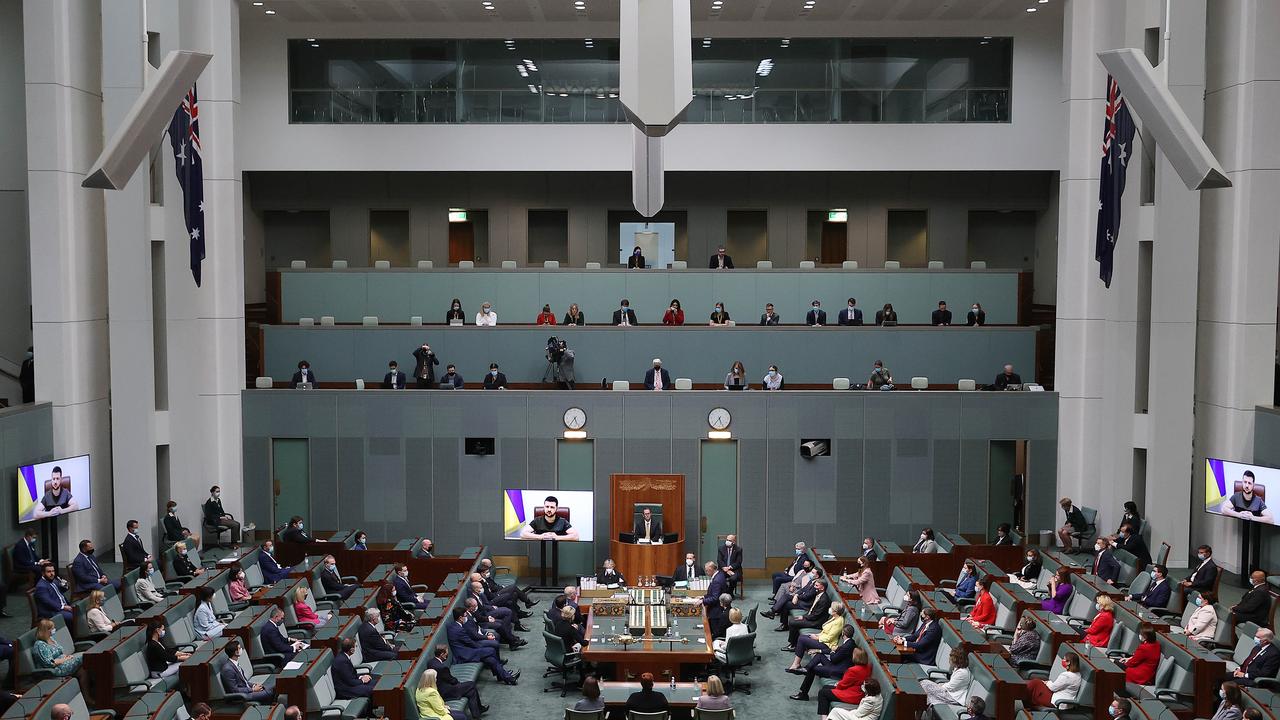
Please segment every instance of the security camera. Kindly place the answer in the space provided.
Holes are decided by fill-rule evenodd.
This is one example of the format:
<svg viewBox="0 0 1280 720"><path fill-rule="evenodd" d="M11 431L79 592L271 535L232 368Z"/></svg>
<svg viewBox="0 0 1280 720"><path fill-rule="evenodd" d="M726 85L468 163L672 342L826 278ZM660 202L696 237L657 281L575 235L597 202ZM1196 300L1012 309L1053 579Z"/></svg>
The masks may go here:
<svg viewBox="0 0 1280 720"><path fill-rule="evenodd" d="M829 455L829 448L828 443L820 440L814 440L803 442L800 447L800 453L801 457L809 458Z"/></svg>

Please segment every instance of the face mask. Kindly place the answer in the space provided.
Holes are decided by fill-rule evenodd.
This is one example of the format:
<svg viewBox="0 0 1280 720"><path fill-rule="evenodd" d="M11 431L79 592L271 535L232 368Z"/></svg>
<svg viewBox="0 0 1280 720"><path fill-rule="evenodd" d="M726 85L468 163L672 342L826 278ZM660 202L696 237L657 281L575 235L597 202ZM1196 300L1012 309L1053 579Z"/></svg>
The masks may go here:
<svg viewBox="0 0 1280 720"><path fill-rule="evenodd" d="M798 556L802 555L804 551L801 549L796 549L795 551L795 555Z"/></svg>
<svg viewBox="0 0 1280 720"><path fill-rule="evenodd" d="M1109 712L1112 717L1120 717L1120 710L1118 706L1113 705L1109 708Z"/></svg>
<svg viewBox="0 0 1280 720"><path fill-rule="evenodd" d="M629 308L629 307L625 305L621 306L620 305L620 309L624 314Z"/></svg>
<svg viewBox="0 0 1280 720"><path fill-rule="evenodd" d="M714 309L714 311L718 313L722 311L722 308L718 306L717 305Z"/></svg>
<svg viewBox="0 0 1280 720"><path fill-rule="evenodd" d="M975 313L979 311L979 308L976 306L974 306L970 309Z"/></svg>
<svg viewBox="0 0 1280 720"><path fill-rule="evenodd" d="M297 527L300 530L304 529L304 524L300 522Z"/></svg>
<svg viewBox="0 0 1280 720"><path fill-rule="evenodd" d="M865 550L870 550L871 548L872 547L868 544L865 543L862 546L864 551Z"/></svg>
<svg viewBox="0 0 1280 720"><path fill-rule="evenodd" d="M246 577L244 573L240 573L237 577L238 580L243 581L247 578Z"/></svg>
<svg viewBox="0 0 1280 720"><path fill-rule="evenodd" d="M1198 553L1197 555L1198 559L1202 560L1206 559L1206 555L1203 553Z"/></svg>
<svg viewBox="0 0 1280 720"><path fill-rule="evenodd" d="M188 554L187 553L185 549L178 551L179 556L184 557Z"/></svg>
<svg viewBox="0 0 1280 720"><path fill-rule="evenodd" d="M967 575L971 572L966 568L962 568L960 572L961 575Z"/></svg>
<svg viewBox="0 0 1280 720"><path fill-rule="evenodd" d="M853 309L854 307L854 305L853 304L849 304L848 307L849 309Z"/></svg>
<svg viewBox="0 0 1280 720"><path fill-rule="evenodd" d="M268 554L272 554L273 550L273 546L266 546L265 548L264 546L264 551Z"/></svg>
<svg viewBox="0 0 1280 720"><path fill-rule="evenodd" d="M454 305L453 303L452 309L456 310L460 309L460 305L455 303Z"/></svg>
<svg viewBox="0 0 1280 720"><path fill-rule="evenodd" d="M1102 607L1100 603L1095 603L1095 609L1099 611L1103 610L1102 609Z"/></svg>
<svg viewBox="0 0 1280 720"><path fill-rule="evenodd" d="M1033 561L1033 556L1027 556L1026 559L1029 562Z"/></svg>
<svg viewBox="0 0 1280 720"><path fill-rule="evenodd" d="M815 310L819 309L821 307L817 304L815 304L811 307Z"/></svg>
<svg viewBox="0 0 1280 720"><path fill-rule="evenodd" d="M361 537L356 539L356 543L359 544L364 544L366 540L364 537Z"/></svg>
<svg viewBox="0 0 1280 720"><path fill-rule="evenodd" d="M926 535L922 534L920 537L921 542L922 541L926 540Z"/></svg>
<svg viewBox="0 0 1280 720"><path fill-rule="evenodd" d="M212 494L214 498L219 498L220 496L220 491L216 491L212 493ZM303 368L304 372L308 368Z"/></svg>
<svg viewBox="0 0 1280 720"><path fill-rule="evenodd" d="M1065 669L1068 668L1068 663L1066 659L1065 659L1061 662L1061 666Z"/></svg>
<svg viewBox="0 0 1280 720"><path fill-rule="evenodd" d="M1219 694L1220 698L1224 698L1225 700L1225 690L1220 688L1219 690Z"/></svg>
<svg viewBox="0 0 1280 720"><path fill-rule="evenodd" d="M728 547L732 547L733 543L730 541L725 540L725 546Z"/></svg>
<svg viewBox="0 0 1280 720"><path fill-rule="evenodd" d="M491 376L496 376L498 373L499 372L495 369L494 369L490 371Z"/></svg>
<svg viewBox="0 0 1280 720"><path fill-rule="evenodd" d="M1260 645L1263 643L1262 642L1259 638L1255 637L1254 640L1254 644L1256 645Z"/></svg>
<svg viewBox="0 0 1280 720"><path fill-rule="evenodd" d="M161 638L165 637L166 633L166 629L165 628L161 628L158 632L158 636Z"/></svg>
<svg viewBox="0 0 1280 720"><path fill-rule="evenodd" d="M327 563L326 565L328 569L328 570L333 571L337 568L335 563Z"/></svg>
<svg viewBox="0 0 1280 720"><path fill-rule="evenodd" d="M686 565L690 567L692 567L694 565L694 561L692 560L686 560Z"/></svg>
<svg viewBox="0 0 1280 720"><path fill-rule="evenodd" d="M1195 605L1198 607L1203 605L1204 601L1202 597L1197 597L1195 601Z"/></svg>
<svg viewBox="0 0 1280 720"><path fill-rule="evenodd" d="M1151 571L1150 576L1154 579L1158 579L1157 572L1155 571Z"/></svg>

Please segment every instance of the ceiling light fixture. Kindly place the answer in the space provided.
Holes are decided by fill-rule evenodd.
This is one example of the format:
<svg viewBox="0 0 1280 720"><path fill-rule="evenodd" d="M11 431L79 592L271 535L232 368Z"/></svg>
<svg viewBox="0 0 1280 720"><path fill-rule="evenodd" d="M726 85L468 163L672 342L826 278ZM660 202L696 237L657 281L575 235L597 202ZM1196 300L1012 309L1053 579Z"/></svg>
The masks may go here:
<svg viewBox="0 0 1280 720"><path fill-rule="evenodd" d="M275 10L268 9L264 11L266 15L267 15L271 16L276 14Z"/></svg>
<svg viewBox="0 0 1280 720"><path fill-rule="evenodd" d="M1028 13L1033 13L1037 12L1037 8L1033 7L1030 7L1026 9L1027 14Z"/></svg>
<svg viewBox="0 0 1280 720"><path fill-rule="evenodd" d="M312 43L310 47L317 48L321 46L317 43Z"/></svg>
<svg viewBox="0 0 1280 720"><path fill-rule="evenodd" d="M258 7L263 6L264 2L260 1L254 1L256 2L252 2L253 6Z"/></svg>

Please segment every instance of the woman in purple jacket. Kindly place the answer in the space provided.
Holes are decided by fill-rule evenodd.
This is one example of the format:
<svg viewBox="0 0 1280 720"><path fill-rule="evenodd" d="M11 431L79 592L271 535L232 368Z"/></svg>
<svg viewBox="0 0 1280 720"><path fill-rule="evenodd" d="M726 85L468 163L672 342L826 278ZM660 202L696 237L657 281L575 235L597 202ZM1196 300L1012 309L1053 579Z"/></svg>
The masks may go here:
<svg viewBox="0 0 1280 720"><path fill-rule="evenodd" d="M1059 614L1063 614L1073 591L1069 576L1071 572L1065 567L1060 567L1049 584L1050 597L1042 601L1041 605L1042 609Z"/></svg>

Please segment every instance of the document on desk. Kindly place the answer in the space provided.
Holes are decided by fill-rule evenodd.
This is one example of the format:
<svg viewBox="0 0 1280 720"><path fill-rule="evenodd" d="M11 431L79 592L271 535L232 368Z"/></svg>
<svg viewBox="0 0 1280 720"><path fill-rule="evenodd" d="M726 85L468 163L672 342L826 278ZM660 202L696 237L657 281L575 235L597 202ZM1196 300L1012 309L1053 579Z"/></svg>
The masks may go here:
<svg viewBox="0 0 1280 720"><path fill-rule="evenodd" d="M303 663L295 661L290 661L285 664L283 668L284 671L289 671L298 669L303 667Z"/></svg>

